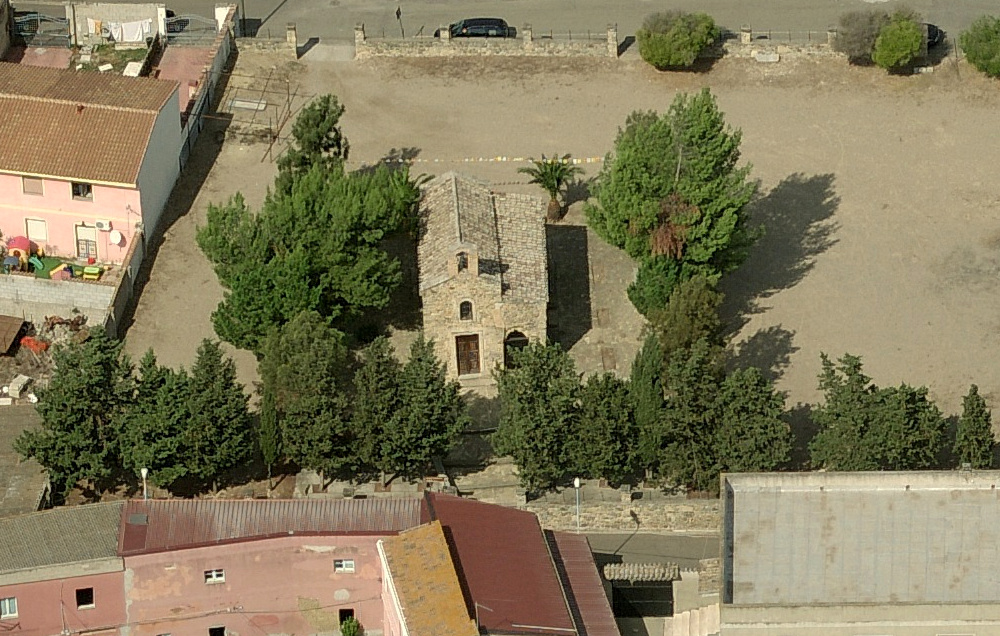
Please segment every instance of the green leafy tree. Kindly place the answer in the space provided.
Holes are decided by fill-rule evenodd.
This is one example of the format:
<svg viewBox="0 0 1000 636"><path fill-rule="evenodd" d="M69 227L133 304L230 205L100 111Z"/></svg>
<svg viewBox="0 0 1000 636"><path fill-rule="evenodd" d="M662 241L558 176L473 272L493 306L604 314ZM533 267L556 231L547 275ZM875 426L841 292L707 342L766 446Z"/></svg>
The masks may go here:
<svg viewBox="0 0 1000 636"><path fill-rule="evenodd" d="M621 248L640 263L639 275L629 290L630 297L644 315L663 307L676 284L700 274L713 283L744 261L756 234L748 228L748 206L758 188L749 178L749 166L739 167L741 132L729 128L711 93L706 89L695 95L679 94L664 116L651 112L633 112L619 132L615 145L594 185L597 203L586 206L588 225L607 242Z"/></svg>
<svg viewBox="0 0 1000 636"><path fill-rule="evenodd" d="M578 477L603 478L616 485L636 480L635 442L636 438L636 425L627 382L610 373L591 375L580 389L580 413L577 422L579 427L567 442L567 452L569 463Z"/></svg>
<svg viewBox="0 0 1000 636"><path fill-rule="evenodd" d="M157 486L169 488L188 474L191 458L186 442L191 415L188 399L190 392L190 377L183 369L176 371L158 364L154 354L150 349L139 362L134 399L122 415L123 421L120 430L123 466L131 475L139 475L143 467L149 469L149 481Z"/></svg>
<svg viewBox="0 0 1000 636"><path fill-rule="evenodd" d="M334 95L326 94L315 99L303 108L292 127L292 143L284 155L278 159L279 174L275 183L277 191L284 193L289 192L295 177L309 171L316 164L328 170L340 168L343 162L349 157L349 143L340 130L339 123L345 109Z"/></svg>
<svg viewBox="0 0 1000 636"><path fill-rule="evenodd" d="M920 55L924 37L921 24L906 13L895 13L891 18L890 22L882 28L876 40L871 59L879 66L890 71L898 71L910 66L915 59Z"/></svg>
<svg viewBox="0 0 1000 636"><path fill-rule="evenodd" d="M664 354L657 335L654 331L648 330L642 346L633 361L628 385L629 397L635 421L637 438L636 459L637 466L652 467L657 463L662 443L658 433L662 430L661 423L666 405L662 380L664 368Z"/></svg>
<svg viewBox="0 0 1000 636"><path fill-rule="evenodd" d="M562 205L559 200L559 196L564 186L574 177L583 173L582 169L572 163L571 155L567 154L561 157L555 156L547 159L543 154L541 160L532 161L534 167L523 167L518 169L518 173L526 174L531 177L530 183L536 184L542 187L550 196L547 214L549 220L557 220L561 219Z"/></svg>
<svg viewBox="0 0 1000 636"><path fill-rule="evenodd" d="M724 297L712 281L701 274L678 284L673 290L664 309L653 311L650 317L652 327L657 334L659 343L664 355L669 355L673 352L690 348L694 343L703 338L715 346L722 346L721 323L719 316L719 310Z"/></svg>
<svg viewBox="0 0 1000 636"><path fill-rule="evenodd" d="M118 426L133 394L132 366L128 358L122 355L122 343L107 336L103 330L94 329L83 343L73 342L56 348L53 354L55 369L49 385L38 389L39 402L37 409L42 421L40 428L25 431L14 440L14 449L25 458L33 458L48 471L54 494L62 499L81 481L99 491L110 488L117 484L120 478L121 458Z"/></svg>
<svg viewBox="0 0 1000 636"><path fill-rule="evenodd" d="M1000 77L1000 17L992 16L981 16L974 21L967 31L963 32L958 39L968 61L981 72L991 77Z"/></svg>
<svg viewBox="0 0 1000 636"><path fill-rule="evenodd" d="M996 441L992 430L991 415L990 411L979 392L977 385L973 384L963 400L963 412L958 423L954 448L954 453L960 464L969 463L973 469L987 469L992 468Z"/></svg>
<svg viewBox="0 0 1000 636"><path fill-rule="evenodd" d="M249 457L253 447L253 431L247 396L237 380L235 365L231 359L223 356L219 343L205 339L198 348L196 360L190 371L188 402L190 413L184 442L188 452L188 474L202 483L215 485L220 477Z"/></svg>
<svg viewBox="0 0 1000 636"><path fill-rule="evenodd" d="M387 424L402 407L398 380L403 368L395 357L391 344L385 337L379 337L362 352L362 361L354 376L354 394L352 414L352 429L357 438L358 452L363 464L371 468L376 468L382 464L382 440L386 438Z"/></svg>
<svg viewBox="0 0 1000 636"><path fill-rule="evenodd" d="M457 382L447 381L444 366L436 356L434 344L421 334L411 346L409 358L397 378L399 407L387 422L381 437L381 470L410 479L425 477L435 457L444 457L456 444L460 435L468 426L470 419Z"/></svg>
<svg viewBox="0 0 1000 636"><path fill-rule="evenodd" d="M259 365L262 391L261 428L279 432L278 440L268 439L267 444L280 447L286 456L300 466L326 474L357 470L360 464L354 437L350 431L349 402L345 389L349 356L342 333L330 327L325 319L314 311L304 311L270 335L265 344L263 357Z"/></svg>
<svg viewBox="0 0 1000 636"><path fill-rule="evenodd" d="M331 326L344 331L364 312L385 307L401 280L400 263L383 249L384 241L393 235L414 230L419 191L405 169L392 171L383 166L369 172L347 174L341 166L327 167L316 163L304 173L296 174L287 192L271 194L257 213L252 212L238 195L223 206L209 206L207 225L198 229L197 242L212 263L226 295L212 316L217 335L234 345L261 354L266 335L304 311L314 311L330 321Z"/></svg>
<svg viewBox="0 0 1000 636"><path fill-rule="evenodd" d="M846 55L850 63L864 65L872 63L872 56L879 33L891 21L888 12L878 9L849 11L841 15L834 45L834 49Z"/></svg>
<svg viewBox="0 0 1000 636"><path fill-rule="evenodd" d="M784 410L784 398L762 374L759 369L752 367L731 372L722 383L718 393L717 402L719 416L716 440L719 463L722 470L730 472L763 472L775 470L790 460L793 439L790 426L780 418Z"/></svg>
<svg viewBox="0 0 1000 636"><path fill-rule="evenodd" d="M642 26L636 33L641 58L659 70L684 68L692 66L700 54L718 40L721 34L712 17L703 13L688 13L680 11L670 11L651 14L645 18Z"/></svg>
<svg viewBox="0 0 1000 636"><path fill-rule="evenodd" d="M497 454L511 456L518 467L520 481L526 490L535 493L552 488L565 478L568 459L566 446L568 438L578 429L580 380L572 358L557 345L548 345L535 342L522 349L510 351L511 367L496 370L496 375L501 413L498 429L490 438Z"/></svg>
<svg viewBox="0 0 1000 636"><path fill-rule="evenodd" d="M862 470L913 470L933 468L945 444L946 423L937 407L927 398L927 389L906 386L879 388L862 371L861 358L845 354L835 365L824 353L819 385L825 396L825 402L812 414L819 431L810 444L813 465L818 468L849 471Z"/></svg>

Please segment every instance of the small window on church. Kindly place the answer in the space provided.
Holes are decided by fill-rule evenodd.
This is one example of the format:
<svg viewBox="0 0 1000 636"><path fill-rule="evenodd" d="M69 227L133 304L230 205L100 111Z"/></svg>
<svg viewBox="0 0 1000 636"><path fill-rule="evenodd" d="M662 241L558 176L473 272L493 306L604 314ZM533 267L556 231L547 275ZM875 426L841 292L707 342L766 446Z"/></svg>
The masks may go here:
<svg viewBox="0 0 1000 636"><path fill-rule="evenodd" d="M469 265L468 260L468 254L465 252L460 252L457 256L457 264L459 272L467 270Z"/></svg>
<svg viewBox="0 0 1000 636"><path fill-rule="evenodd" d="M471 301L463 301L460 305L460 320L464 321L473 320L473 309Z"/></svg>

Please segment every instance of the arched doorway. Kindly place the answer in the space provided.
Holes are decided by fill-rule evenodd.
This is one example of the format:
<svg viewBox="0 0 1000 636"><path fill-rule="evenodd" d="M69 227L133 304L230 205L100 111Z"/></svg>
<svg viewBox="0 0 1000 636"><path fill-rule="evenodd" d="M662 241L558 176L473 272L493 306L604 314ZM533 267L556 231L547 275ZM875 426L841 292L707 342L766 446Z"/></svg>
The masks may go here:
<svg viewBox="0 0 1000 636"><path fill-rule="evenodd" d="M504 364L505 368L512 368L510 352L513 350L520 350L528 346L529 342L528 338L522 333L518 331L511 331L504 340Z"/></svg>

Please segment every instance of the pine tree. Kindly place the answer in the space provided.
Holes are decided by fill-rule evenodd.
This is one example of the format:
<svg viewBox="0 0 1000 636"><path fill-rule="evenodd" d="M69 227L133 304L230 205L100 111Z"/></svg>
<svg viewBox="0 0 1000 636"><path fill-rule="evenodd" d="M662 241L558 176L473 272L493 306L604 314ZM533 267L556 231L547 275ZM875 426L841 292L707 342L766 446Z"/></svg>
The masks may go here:
<svg viewBox="0 0 1000 636"><path fill-rule="evenodd" d="M662 429L661 421L666 407L662 379L664 367L664 355L655 331L648 330L643 345L633 361L628 386L630 400L636 425L637 445L636 453L638 465L644 468L652 468L657 464L663 441L660 436Z"/></svg>
<svg viewBox="0 0 1000 636"><path fill-rule="evenodd" d="M790 426L780 418L784 410L784 398L762 374L759 369L753 367L734 371L727 375L720 388L717 400L719 417L716 441L720 468L728 472L763 472L776 470L790 459L793 440Z"/></svg>
<svg viewBox="0 0 1000 636"><path fill-rule="evenodd" d="M571 435L578 429L580 380L572 358L557 345L533 343L522 349L510 351L512 367L498 370L496 375L501 413L498 429L490 438L497 454L511 456L517 466L522 486L530 492L536 493L552 488L565 478L568 461L566 445Z"/></svg>
<svg viewBox="0 0 1000 636"><path fill-rule="evenodd" d="M339 127L339 122L346 109L333 94L326 94L315 99L303 108L292 127L293 142L286 152L278 161L279 174L275 183L278 192L288 192L296 176L308 171L313 165L318 165L327 170L339 167L349 156L349 143Z"/></svg>
<svg viewBox="0 0 1000 636"><path fill-rule="evenodd" d="M973 384L963 400L963 413L959 420L954 447L954 452L960 464L969 463L973 469L989 469L993 467L994 453L996 442L992 429L991 414L984 400L980 395L977 385Z"/></svg>
<svg viewBox="0 0 1000 636"><path fill-rule="evenodd" d="M250 455L253 445L253 431L247 396L242 385L237 382L235 365L231 359L224 357L219 343L205 339L198 348L196 360L190 372L188 403L191 415L188 421L185 443L189 453L187 468L188 474L207 484L215 484L224 473L234 468Z"/></svg>
<svg viewBox="0 0 1000 636"><path fill-rule="evenodd" d="M636 425L627 382L610 373L590 375L580 392L580 413L577 430L567 442L568 465L573 467L575 475L592 478L603 478L615 485L635 481L636 475L635 447Z"/></svg>
<svg viewBox="0 0 1000 636"><path fill-rule="evenodd" d="M355 373L354 382L355 392L352 413L351 427L357 438L358 454L363 465L375 469L383 465L382 443L386 436L388 423L403 406L398 382L403 368L396 359L391 345L386 338L378 338L363 351L361 365Z"/></svg>
<svg viewBox="0 0 1000 636"><path fill-rule="evenodd" d="M119 482L122 462L118 426L122 420L122 414L131 401L133 391L132 364L121 352L122 343L111 338L102 330L94 329L83 343L72 342L57 348L53 354L55 369L49 385L38 389L39 402L37 409L42 421L40 429L24 431L14 442L14 449L25 458L33 458L48 471L54 494L62 499L81 481L99 491L112 487Z"/></svg>
<svg viewBox="0 0 1000 636"><path fill-rule="evenodd" d="M435 457L444 457L456 444L459 436L469 423L466 405L460 394L460 385L456 382L446 380L445 368L436 355L433 342L425 339L421 333L411 346L409 359L398 376L398 395L400 407L387 422L380 445L381 455L380 470L410 479L425 477Z"/></svg>

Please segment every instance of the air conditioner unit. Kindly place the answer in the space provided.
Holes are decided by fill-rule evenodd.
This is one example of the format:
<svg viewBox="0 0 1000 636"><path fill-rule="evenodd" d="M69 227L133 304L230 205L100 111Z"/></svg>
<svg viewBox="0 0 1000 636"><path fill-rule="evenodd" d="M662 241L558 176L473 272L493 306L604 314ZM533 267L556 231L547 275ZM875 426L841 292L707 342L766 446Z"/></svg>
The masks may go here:
<svg viewBox="0 0 1000 636"><path fill-rule="evenodd" d="M112 228L111 221L107 220L95 220L95 227L100 231L109 232Z"/></svg>

